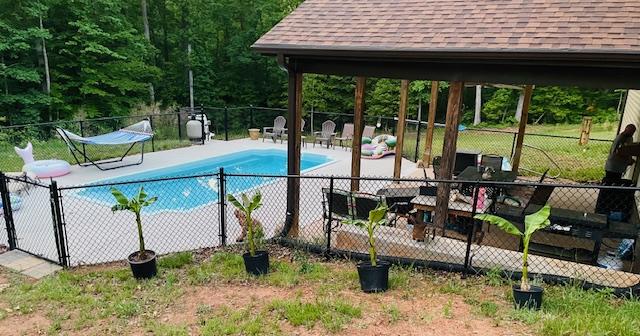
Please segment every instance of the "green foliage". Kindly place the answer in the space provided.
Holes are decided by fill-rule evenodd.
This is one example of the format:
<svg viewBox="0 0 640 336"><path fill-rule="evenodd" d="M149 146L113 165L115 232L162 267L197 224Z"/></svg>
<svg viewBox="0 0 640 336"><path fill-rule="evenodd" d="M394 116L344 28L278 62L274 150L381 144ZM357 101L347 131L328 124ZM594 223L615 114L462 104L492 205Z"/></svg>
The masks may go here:
<svg viewBox="0 0 640 336"><path fill-rule="evenodd" d="M523 244L523 254L522 259L523 261L522 270L521 289L526 291L530 290L530 287L528 277L528 250L531 237L537 231L545 228L549 226L550 222L549 218L551 209L549 205L547 204L538 211L532 214L525 216L524 225L525 223L524 232L520 231L517 227L507 220L498 216L486 214L477 214L474 218L497 226L507 233L521 237Z"/></svg>
<svg viewBox="0 0 640 336"><path fill-rule="evenodd" d="M112 212L121 211L127 211L132 212L135 216L138 231L139 245L139 256L144 259L145 253L145 249L141 217L141 213L142 209L151 205L157 201L158 197L147 198L148 196L142 187L140 187L136 195L129 199L120 191L112 186L111 192L117 203L111 207Z"/></svg>
<svg viewBox="0 0 640 336"><path fill-rule="evenodd" d="M341 330L352 318L358 318L362 316L362 312L361 308L350 304L343 300L316 299L316 301L308 302L303 301L299 298L291 300L277 300L271 303L270 309L275 311L287 320L292 326L304 326L310 329L313 328L316 323L320 322L329 332L336 332Z"/></svg>
<svg viewBox="0 0 640 336"><path fill-rule="evenodd" d="M383 225L386 221L386 215L388 209L386 205L380 205L375 209L370 211L368 220L345 220L344 223L358 226L367 230L368 238L369 249L369 253L370 261L372 266L377 266L377 257L374 234L375 230L378 226Z"/></svg>
<svg viewBox="0 0 640 336"><path fill-rule="evenodd" d="M180 252L166 256L159 259L158 263L161 268L173 269L177 269L182 268L193 263L193 252Z"/></svg>
<svg viewBox="0 0 640 336"><path fill-rule="evenodd" d="M247 239L248 249L251 256L255 256L258 240L261 240L262 231L254 227L254 220L252 216L253 212L262 206L262 196L258 190L251 199L244 193L241 194L242 203L231 194L227 196L228 199L243 215L247 231Z"/></svg>

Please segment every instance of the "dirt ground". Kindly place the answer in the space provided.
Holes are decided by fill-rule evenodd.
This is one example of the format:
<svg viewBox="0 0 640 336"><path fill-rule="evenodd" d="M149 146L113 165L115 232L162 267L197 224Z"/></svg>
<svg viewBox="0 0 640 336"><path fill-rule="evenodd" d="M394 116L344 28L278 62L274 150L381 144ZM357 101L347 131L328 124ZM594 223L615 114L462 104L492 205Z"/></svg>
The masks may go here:
<svg viewBox="0 0 640 336"><path fill-rule="evenodd" d="M102 317L81 328L54 328L50 311L36 309L28 313L18 313L4 301L0 301L0 335L40 335L53 334L76 335L96 335L105 334L105 330L113 330L113 323L119 324L120 335L199 335L203 324L201 313L204 307L212 312L220 309L265 311L273 300L300 300L304 302L313 302L323 298L339 300L362 308L362 316L351 319L341 330L329 333L319 322L312 326L293 326L284 318L274 319L282 335L436 335L440 336L489 335L533 335L531 328L519 322L479 313L479 302L489 301L496 302L497 308L505 311L510 309L503 287L479 286L471 292L449 292L443 289L449 279L434 280L411 279L408 284L381 294L365 294L357 289L357 284L335 292L323 290L323 282L302 282L294 286L280 286L243 280L228 280L195 285L182 284L182 293L168 305L159 305L156 310L147 310L138 315L119 321L114 317ZM149 329L149 319L161 325L181 326L181 334ZM18 276L0 269L0 291L6 289ZM352 262L333 262L325 264L338 272L351 271L355 268ZM84 273L122 268L122 264L79 269L71 272ZM80 312L70 310L65 320L76 320ZM460 275L442 275L454 279L460 279ZM20 279L25 283L36 283L28 279Z"/></svg>

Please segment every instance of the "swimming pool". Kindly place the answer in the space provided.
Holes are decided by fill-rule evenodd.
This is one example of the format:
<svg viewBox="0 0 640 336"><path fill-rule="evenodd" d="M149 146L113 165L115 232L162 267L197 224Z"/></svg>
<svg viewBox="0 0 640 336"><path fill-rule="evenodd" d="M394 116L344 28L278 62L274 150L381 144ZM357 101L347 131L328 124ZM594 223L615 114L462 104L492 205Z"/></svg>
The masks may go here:
<svg viewBox="0 0 640 336"><path fill-rule="evenodd" d="M218 173L221 166L227 174L278 175L287 175L287 154L285 150L248 150L169 167L142 172L110 179L97 181L98 185L130 181L141 181L157 179L212 174ZM129 197L136 193L140 186L144 186L146 192L151 196L158 196L158 201L148 208L148 212L188 210L218 201L218 177L207 176L203 177L175 179L170 180L124 184L115 186ZM274 177L235 177L231 176L226 179L227 193L239 193L274 181ZM86 187L76 194L82 198L109 205L114 203L109 186ZM317 154L303 153L301 160L301 172L316 169L333 161L329 157Z"/></svg>

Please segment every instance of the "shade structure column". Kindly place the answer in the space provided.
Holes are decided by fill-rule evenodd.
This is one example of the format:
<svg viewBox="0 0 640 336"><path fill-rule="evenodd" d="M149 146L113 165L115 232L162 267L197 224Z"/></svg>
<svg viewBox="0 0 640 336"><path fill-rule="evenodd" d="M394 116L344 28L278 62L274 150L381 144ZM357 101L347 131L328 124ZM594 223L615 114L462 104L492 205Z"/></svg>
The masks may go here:
<svg viewBox="0 0 640 336"><path fill-rule="evenodd" d="M295 176L300 176L301 142L302 93L302 86L303 74L292 69L289 69L288 84L288 139L287 148L288 152L287 171L289 176L287 180L287 220L286 227L288 237L297 237L299 232L299 216L300 194L300 179Z"/></svg>
<svg viewBox="0 0 640 336"><path fill-rule="evenodd" d="M436 113L439 88L439 81L431 81L431 92L428 115L427 127L427 131L425 137L425 147L422 159L425 167L431 166L432 154L432 147Z"/></svg>
<svg viewBox="0 0 640 336"><path fill-rule="evenodd" d="M363 122L364 104L366 81L366 77L357 77L356 80L354 114L354 134L352 144L352 156L351 177L360 177L361 155L361 151L362 137L364 125ZM351 182L351 191L359 191L359 180L353 179Z"/></svg>
<svg viewBox="0 0 640 336"><path fill-rule="evenodd" d="M394 178L400 178L402 161L402 157L406 119L408 99L409 84L409 80L402 80L401 83L400 97L399 112L398 116L396 136L397 136L397 141L395 151L394 174Z"/></svg>
<svg viewBox="0 0 640 336"><path fill-rule="evenodd" d="M462 97L464 82L456 81L450 83L446 120L443 149L440 170L440 179L448 180L452 179L456 150L458 134L458 127L462 102ZM447 183L439 183L437 190L434 223L435 227L441 227L444 233L445 222L447 217L450 191L451 186Z"/></svg>
<svg viewBox="0 0 640 336"><path fill-rule="evenodd" d="M512 171L518 174L519 166L520 166L523 143L526 130L526 126L528 119L528 114L532 96L533 89L533 85L526 85L523 93L522 110L520 119L519 126L514 153L512 165Z"/></svg>

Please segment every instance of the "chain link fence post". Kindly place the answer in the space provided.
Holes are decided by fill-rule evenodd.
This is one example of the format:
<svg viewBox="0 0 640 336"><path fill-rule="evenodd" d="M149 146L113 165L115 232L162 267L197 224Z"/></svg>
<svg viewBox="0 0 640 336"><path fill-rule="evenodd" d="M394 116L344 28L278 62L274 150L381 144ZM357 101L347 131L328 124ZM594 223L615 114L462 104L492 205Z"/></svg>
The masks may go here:
<svg viewBox="0 0 640 336"><path fill-rule="evenodd" d="M227 242L226 211L226 180L223 166L222 168L220 166L218 178L219 194L219 206L220 204L219 213L219 217L220 225L219 225L221 244L222 246L226 246Z"/></svg>
<svg viewBox="0 0 640 336"><path fill-rule="evenodd" d="M62 213L61 203L59 190L56 181L52 180L50 187L50 198L54 233L58 255L59 264L65 268L69 267L68 252L66 244L64 224Z"/></svg>
<svg viewBox="0 0 640 336"><path fill-rule="evenodd" d="M7 180L4 173L0 172L0 194L3 206L3 212L7 234L7 237L10 251L17 248L17 241L14 221L13 220L13 215L11 202L10 195L7 184Z"/></svg>
<svg viewBox="0 0 640 336"><path fill-rule="evenodd" d="M327 208L328 206L327 223L326 249L325 254L328 259L331 249L331 237L333 217L333 206L334 184L334 177L335 176L331 175L329 185L329 196L327 201L328 203Z"/></svg>
<svg viewBox="0 0 640 336"><path fill-rule="evenodd" d="M149 123L150 125L152 130L154 129L153 122L153 115L148 115ZM155 137L154 135L151 139L152 152L155 152Z"/></svg>

